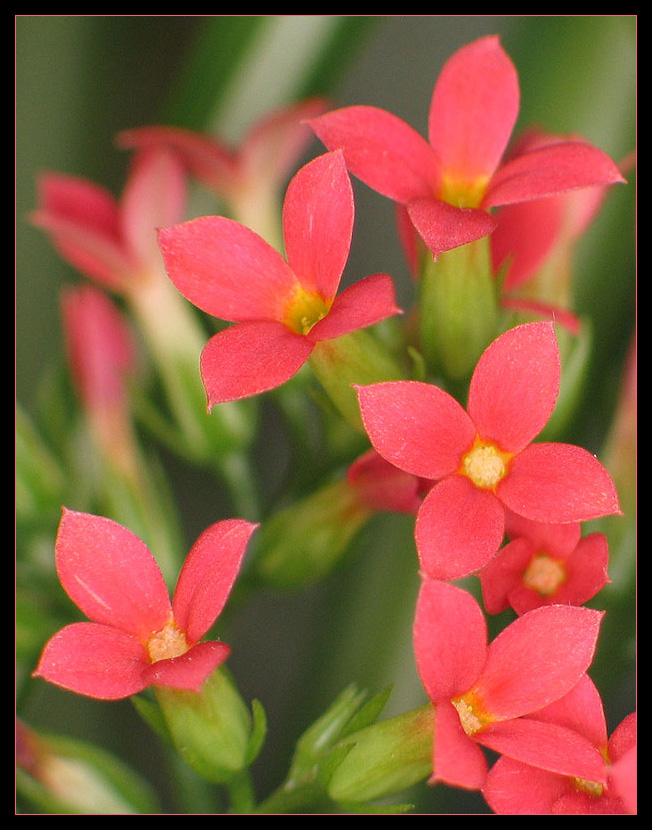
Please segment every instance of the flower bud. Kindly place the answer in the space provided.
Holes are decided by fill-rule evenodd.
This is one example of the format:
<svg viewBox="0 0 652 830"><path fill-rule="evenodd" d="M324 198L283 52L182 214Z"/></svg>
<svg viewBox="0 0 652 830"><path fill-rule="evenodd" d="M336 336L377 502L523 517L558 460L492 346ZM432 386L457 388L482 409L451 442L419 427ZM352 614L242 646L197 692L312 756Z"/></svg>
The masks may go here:
<svg viewBox="0 0 652 830"><path fill-rule="evenodd" d="M399 793L428 777L432 771L433 733L434 729L434 708L428 705L361 729L348 736L342 744L352 746L329 780L328 795L337 803L366 802Z"/></svg>
<svg viewBox="0 0 652 830"><path fill-rule="evenodd" d="M17 794L40 810L50 813L77 814L151 814L159 811L154 794L147 783L110 754L85 742L60 736L39 734L19 721L16 730L17 764Z"/></svg>
<svg viewBox="0 0 652 830"><path fill-rule="evenodd" d="M255 722L227 671L222 667L211 674L199 692L187 691L164 687L157 687L156 695L168 732L173 744L189 766L208 781L221 784L228 782L235 774L243 770L253 760L258 734L256 727L261 724Z"/></svg>

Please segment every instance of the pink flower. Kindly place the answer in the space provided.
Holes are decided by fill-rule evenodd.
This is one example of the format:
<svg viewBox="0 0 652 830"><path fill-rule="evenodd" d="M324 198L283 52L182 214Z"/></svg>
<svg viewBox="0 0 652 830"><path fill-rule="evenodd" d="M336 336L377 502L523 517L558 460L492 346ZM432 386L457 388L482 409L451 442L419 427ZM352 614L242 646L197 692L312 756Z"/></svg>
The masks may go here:
<svg viewBox="0 0 652 830"><path fill-rule="evenodd" d="M48 232L55 247L63 258L85 275L100 285L122 295L134 295L161 275L165 278L154 229L179 221L185 207L186 185L182 167L170 153L164 150L147 150L135 156L122 196L119 200L101 186L84 179L52 173L43 174L39 182L39 205L32 215L32 222Z"/></svg>
<svg viewBox="0 0 652 830"><path fill-rule="evenodd" d="M194 544L182 568L172 602L157 563L143 542L130 531L110 519L64 509L55 546L57 571L62 585L72 600L91 621L69 624L54 635L46 645L34 675L76 693L100 699L121 699L138 693L151 685L198 691L210 673L228 657L229 647L221 642L200 640L213 624L223 608L239 569L246 545L256 525L237 519L221 521L209 527Z"/></svg>
<svg viewBox="0 0 652 830"><path fill-rule="evenodd" d="M519 615L541 605L558 604L582 605L595 596L609 581L607 570L609 554L607 537L601 533L592 533L582 537L580 523L558 524L545 524L533 522L509 512L506 518L506 533L511 541L501 549L479 573L484 604L489 613L496 614L511 606Z"/></svg>
<svg viewBox="0 0 652 830"><path fill-rule="evenodd" d="M589 740L600 753L604 767L601 781L574 775L566 775L507 757L500 757L489 772L483 790L486 801L495 813L513 815L624 815L636 813L636 713L630 714L618 725L609 739L600 695L590 678L586 675L567 695L531 716L536 720L570 729Z"/></svg>
<svg viewBox="0 0 652 830"><path fill-rule="evenodd" d="M608 472L589 451L566 443L533 442L548 421L557 400L560 381L560 356L552 322L519 325L498 337L482 354L471 379L466 410L457 400L439 387L418 381L385 382L357 388L363 422L371 443L380 455L410 474L437 481L425 498L416 520L415 536L422 569L430 577L441 579L461 578L485 566L503 542L506 509L533 521L549 523L581 522L620 511L616 491Z"/></svg>
<svg viewBox="0 0 652 830"><path fill-rule="evenodd" d="M520 93L516 70L495 36L486 36L461 48L445 64L433 91L428 122L428 142L398 117L378 108L362 106L344 107L311 120L311 126L328 149L344 148L348 169L372 188L405 207L416 230L434 255L488 235L497 224L488 211L493 207L549 196L576 188L624 181L613 162L603 152L583 142L572 141L536 149L501 163L518 114Z"/></svg>
<svg viewBox="0 0 652 830"><path fill-rule="evenodd" d="M536 609L518 618L488 644L485 618L479 605L470 593L452 584L435 580L424 580L420 588L414 624L414 647L418 671L435 713L432 783L442 782L452 786L474 789L483 787L487 771L487 762L481 745L501 754L563 774L575 775L604 782L604 763L599 751L589 740L564 726L526 717L565 695L579 682L593 659L602 613L582 607L550 606Z"/></svg>
<svg viewBox="0 0 652 830"><path fill-rule="evenodd" d="M292 377L306 363L317 343L369 326L397 312L391 278L381 273L356 282L336 296L350 247L354 213L352 187L340 152L319 156L300 170L291 182L285 197L283 220L286 260L267 242L244 225L220 216L201 217L160 231L159 240L167 271L180 293L206 313L237 324L214 334L201 355L201 372L210 407L218 403L254 395L277 387Z"/></svg>
<svg viewBox="0 0 652 830"><path fill-rule="evenodd" d="M406 473L387 461L374 451L370 450L359 457L349 466L346 476L346 483L356 495L362 507L372 511L384 511L416 514L421 504L424 491L430 484Z"/></svg>

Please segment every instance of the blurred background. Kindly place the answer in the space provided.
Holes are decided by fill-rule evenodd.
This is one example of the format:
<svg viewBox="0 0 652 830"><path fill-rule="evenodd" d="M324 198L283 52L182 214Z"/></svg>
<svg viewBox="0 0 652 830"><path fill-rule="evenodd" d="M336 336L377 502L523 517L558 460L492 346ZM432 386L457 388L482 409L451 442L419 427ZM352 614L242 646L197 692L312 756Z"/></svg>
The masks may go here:
<svg viewBox="0 0 652 830"><path fill-rule="evenodd" d="M367 103L392 111L424 135L433 85L445 60L464 44L484 34L498 34L519 71L522 107L516 132L534 123L556 133L580 133L618 162L636 147L636 16L58 16L16 16L16 397L28 412L37 413L40 383L63 357L58 291L80 277L56 255L45 235L26 220L36 203L35 177L44 169L88 178L120 194L129 156L115 145L115 135L124 128L168 122L213 132L234 143L254 120L274 106L308 94L326 94L336 106ZM344 568L313 589L287 597L266 591L231 621L232 668L245 699L259 698L269 714L269 738L254 771L261 796L282 781L295 737L352 681L374 693L393 683L388 716L426 702L413 667L409 627L416 584L410 522L398 517L378 516L357 541L356 568ZM588 381L570 437L596 453L605 439L616 405L635 320L635 172L626 187L615 188L580 247L577 269L579 311L592 318L597 336ZM165 791L165 778L151 754L151 735L128 703L104 705L38 685L21 702L21 714L35 725L91 739L125 757L158 786L167 809L175 810L174 794ZM393 228L392 204L356 182L356 224L347 280L384 270L394 277L400 298L410 296L411 283ZM633 604L629 601L596 669L598 686L604 691L610 730L634 707ZM220 489L197 472L169 458L169 468L188 544L226 509ZM488 810L477 795L422 787L410 796L420 812L480 813ZM268 469L284 448L267 445ZM314 141L307 158L324 149ZM405 546L408 567L396 557Z"/></svg>

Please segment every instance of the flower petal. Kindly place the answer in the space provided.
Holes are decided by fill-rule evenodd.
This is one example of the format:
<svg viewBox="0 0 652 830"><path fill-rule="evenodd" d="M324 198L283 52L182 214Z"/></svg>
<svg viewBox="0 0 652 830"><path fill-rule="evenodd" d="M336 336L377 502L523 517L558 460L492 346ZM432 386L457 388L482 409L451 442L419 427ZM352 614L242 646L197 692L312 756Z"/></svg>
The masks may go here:
<svg viewBox="0 0 652 830"><path fill-rule="evenodd" d="M471 181L481 178L488 179L492 176L506 148L518 114L519 104L519 86L516 70L495 35L479 39L461 48L446 62L435 85L430 108L428 131L430 143L440 161L444 175L458 180Z"/></svg>
<svg viewBox="0 0 652 830"><path fill-rule="evenodd" d="M350 250L354 216L353 191L341 151L336 151L318 157L300 169L287 188L283 210L283 229L285 250L288 264L306 291L319 293L323 298L330 300L335 296Z"/></svg>
<svg viewBox="0 0 652 830"><path fill-rule="evenodd" d="M221 216L203 216L159 231L158 238L168 275L179 291L191 302L205 312L223 320L234 321L269 319L282 320L288 300L292 297L297 287L296 278L281 255L256 233L239 223Z"/></svg>
<svg viewBox="0 0 652 830"><path fill-rule="evenodd" d="M436 158L426 140L404 121L390 113L376 107L362 106L353 106L332 111L308 122L328 150L343 149L347 167L352 174L383 195L400 203L405 203L412 199L432 195L438 192L440 181Z"/></svg>
<svg viewBox="0 0 652 830"><path fill-rule="evenodd" d="M422 571L433 579L457 579L467 576L484 567L499 548L504 536L504 508L490 491L476 488L467 478L460 476L449 476L434 486L426 496L417 516L415 531L416 544Z"/></svg>
<svg viewBox="0 0 652 830"><path fill-rule="evenodd" d="M466 692L477 679L485 662L487 649L487 627L481 608L471 593L451 584L435 580L425 579L421 584L417 601L413 630L413 641L418 672L428 696L438 709L440 702L449 700Z"/></svg>
<svg viewBox="0 0 652 830"><path fill-rule="evenodd" d="M209 408L217 404L259 394L279 386L291 378L306 362L315 345L307 338L294 333L280 323L262 321L241 323L228 327L211 338L202 352L200 366Z"/></svg>
<svg viewBox="0 0 652 830"><path fill-rule="evenodd" d="M118 204L109 192L91 182L78 178L48 173L39 179L39 208L30 216L32 223L49 233L55 248L64 259L84 274L109 289L120 291L125 289L127 277L134 265L125 249L120 233L120 221Z"/></svg>
<svg viewBox="0 0 652 830"><path fill-rule="evenodd" d="M534 720L554 723L572 730L584 736L596 747L602 750L607 746L607 726L603 704L599 691L589 676L585 674L575 686L564 696L529 716ZM614 759L609 755L610 760Z"/></svg>
<svg viewBox="0 0 652 830"><path fill-rule="evenodd" d="M393 282L387 274L375 274L357 281L342 291L336 298L328 314L311 328L308 337L314 341L331 339L374 324L402 312L396 304Z"/></svg>
<svg viewBox="0 0 652 830"><path fill-rule="evenodd" d="M174 224L184 215L186 203L186 180L182 165L172 153L165 149L148 149L139 152L134 156L130 173L122 195L121 214L122 235L135 261L158 272L162 267L161 253L157 243L156 229Z"/></svg>
<svg viewBox="0 0 652 830"><path fill-rule="evenodd" d="M585 449L566 443L533 443L521 453L512 459L509 474L497 485L497 495L510 510L534 521L555 523L582 522L613 514L621 515L617 493L610 475L597 458Z"/></svg>
<svg viewBox="0 0 652 830"><path fill-rule="evenodd" d="M75 604L93 621L110 625L128 632L145 641L171 619L171 606L166 586L159 568L148 548L135 534L110 519L64 509L55 544L56 565L61 584Z"/></svg>
<svg viewBox="0 0 652 830"><path fill-rule="evenodd" d="M582 187L620 183L625 181L615 163L602 151L583 141L553 143L552 144L522 153L505 164L494 176L482 206L486 208L556 195Z"/></svg>
<svg viewBox="0 0 652 830"><path fill-rule="evenodd" d="M553 324L542 322L521 325L510 329L493 341L480 358L473 374L469 389L467 410L482 438L494 441L506 452L519 452L537 436L549 419L558 397L561 372L559 350Z"/></svg>
<svg viewBox="0 0 652 830"><path fill-rule="evenodd" d="M500 815L549 815L553 813L553 806L562 795L575 789L572 779L516 761L511 758L504 756L499 758L489 771L483 790L483 796L494 813Z"/></svg>
<svg viewBox="0 0 652 830"><path fill-rule="evenodd" d="M499 551L477 575L480 581L484 606L489 614L498 614L510 607L511 593L522 584L522 576L534 553L532 544L529 539L519 538L510 542Z"/></svg>
<svg viewBox="0 0 652 830"><path fill-rule="evenodd" d="M518 618L500 633L489 645L486 664L474 688L485 710L496 720L504 720L529 714L562 697L580 680L592 661L603 613L589 608L557 605L538 608Z"/></svg>
<svg viewBox="0 0 652 830"><path fill-rule="evenodd" d="M389 461L407 472L429 479L437 479L458 469L462 453L470 447L475 435L475 428L462 406L450 395L436 386L416 381L395 381L357 387L362 417L366 431L376 451Z"/></svg>
<svg viewBox="0 0 652 830"><path fill-rule="evenodd" d="M436 258L441 253L484 237L492 232L496 224L495 219L486 211L473 208L460 208L443 201L428 197L415 199L407 203L407 211L411 221L419 235Z"/></svg>
<svg viewBox="0 0 652 830"><path fill-rule="evenodd" d="M237 576L250 536L258 525L239 519L219 521L206 529L193 545L183 565L173 597L173 610L176 623L185 633L188 644L194 644L209 630L221 612Z"/></svg>
<svg viewBox="0 0 652 830"><path fill-rule="evenodd" d="M490 724L474 735L480 743L498 753L551 772L606 784L606 766L600 750L584 736L573 730L555 723L538 721L530 718L517 718L506 722Z"/></svg>
<svg viewBox="0 0 652 830"><path fill-rule="evenodd" d="M214 641L206 641L198 644L179 657L157 661L146 667L144 675L148 685L164 686L195 691L199 691L211 672L226 660L230 652L229 646L223 643Z"/></svg>
<svg viewBox="0 0 652 830"><path fill-rule="evenodd" d="M113 700L125 698L142 691L149 684L143 675L148 663L146 649L136 637L122 630L101 624L83 622L68 625L55 634L46 645L33 676L43 678L49 682L76 693L99 699Z"/></svg>
<svg viewBox="0 0 652 830"><path fill-rule="evenodd" d="M435 726L435 735L433 749L433 773L429 780L429 784L442 783L450 786L473 790L483 788L487 773L487 761L481 749L476 742L466 735L462 727L457 713L452 705L447 701L436 705Z"/></svg>

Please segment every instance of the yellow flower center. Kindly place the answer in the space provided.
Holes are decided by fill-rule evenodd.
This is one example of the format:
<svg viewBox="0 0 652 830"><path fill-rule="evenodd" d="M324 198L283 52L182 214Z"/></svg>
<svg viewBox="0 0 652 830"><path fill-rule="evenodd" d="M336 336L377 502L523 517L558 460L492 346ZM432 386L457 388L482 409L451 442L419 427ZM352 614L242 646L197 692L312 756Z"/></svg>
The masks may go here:
<svg viewBox="0 0 652 830"><path fill-rule="evenodd" d="M172 620L157 632L152 635L147 644L147 648L151 662L155 662L165 659L169 659L180 656L188 651L189 647L184 632L179 629Z"/></svg>
<svg viewBox="0 0 652 830"><path fill-rule="evenodd" d="M483 709L476 695L470 692L459 698L451 701L458 713L462 727L465 733L470 736L476 733L493 720Z"/></svg>
<svg viewBox="0 0 652 830"><path fill-rule="evenodd" d="M578 789L596 797L602 796L604 789L603 785L598 782L591 781L586 779L578 778L574 778L573 781L575 785Z"/></svg>
<svg viewBox="0 0 652 830"><path fill-rule="evenodd" d="M476 439L473 448L463 457L460 472L471 480L476 487L483 489L494 489L508 471L508 465L511 455L502 451L493 444Z"/></svg>
<svg viewBox="0 0 652 830"><path fill-rule="evenodd" d="M303 335L307 335L316 323L325 317L330 309L330 304L319 294L315 292L307 292L300 285L296 290L294 295L288 303L285 310L284 322L294 332Z"/></svg>
<svg viewBox="0 0 652 830"><path fill-rule="evenodd" d="M545 553L540 553L534 557L523 574L523 581L526 586L537 592L541 596L546 597L554 594L567 577L565 569L562 563Z"/></svg>
<svg viewBox="0 0 652 830"><path fill-rule="evenodd" d="M469 180L459 176L449 174L443 176L438 197L443 201L458 208L478 208L487 190L489 178L485 176Z"/></svg>

